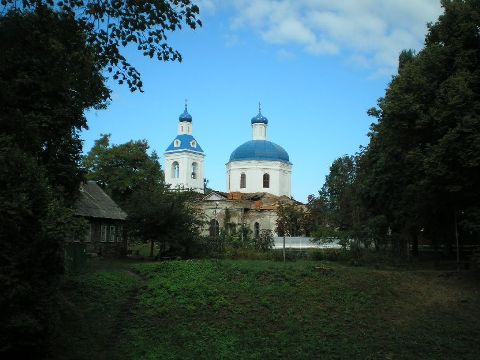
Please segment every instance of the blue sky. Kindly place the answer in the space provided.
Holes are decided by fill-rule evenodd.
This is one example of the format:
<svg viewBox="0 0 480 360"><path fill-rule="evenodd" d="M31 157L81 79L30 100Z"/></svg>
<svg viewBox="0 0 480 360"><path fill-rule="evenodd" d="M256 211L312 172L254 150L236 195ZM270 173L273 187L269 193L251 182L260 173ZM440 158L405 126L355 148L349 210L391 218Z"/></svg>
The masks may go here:
<svg viewBox="0 0 480 360"><path fill-rule="evenodd" d="M111 143L118 144L131 140L146 139L163 161L163 153L177 133L177 122L187 97L189 111L193 118L193 134L206 153L205 173L211 188L226 191L225 166L231 153L236 147L251 139L250 119L258 113L258 102L262 102L262 112L269 120L268 139L283 146L287 151L293 164L292 193L297 200L306 201L308 194L316 194L323 184L333 160L345 154L354 154L360 146L368 143L367 133L373 120L366 115L367 109L376 105L396 70L398 54L403 49L421 49L426 31L426 23L435 21L441 13L439 1L433 0L223 0L198 1L204 26L194 31L185 30L171 34L168 42L183 54L183 63L164 63L146 58L132 49L126 49L125 54L142 74L145 93L131 93L127 88L111 83L112 101L106 110L87 112L89 130L82 132L85 153L102 133L111 133Z"/></svg>

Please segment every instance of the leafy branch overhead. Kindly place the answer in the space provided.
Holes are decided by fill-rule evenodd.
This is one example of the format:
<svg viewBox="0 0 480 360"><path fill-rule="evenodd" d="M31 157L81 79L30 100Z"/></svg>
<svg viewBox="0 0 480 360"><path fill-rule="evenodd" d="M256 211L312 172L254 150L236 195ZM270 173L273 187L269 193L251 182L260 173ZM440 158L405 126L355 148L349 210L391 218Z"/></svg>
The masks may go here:
<svg viewBox="0 0 480 360"><path fill-rule="evenodd" d="M2 6L1 11L16 9L25 9L29 11L36 11L42 7L47 7L53 10L70 15L86 30L88 43L96 49L100 65L113 75L114 79L120 84L126 83L132 92L137 90L142 91L143 85L139 71L127 61L121 50L128 46L135 46L143 55L163 61L182 61L182 55L168 44L167 33L179 30L184 26L194 29L202 25L198 17L200 9L189 0L67 0L60 1L46 0L1 0Z"/></svg>

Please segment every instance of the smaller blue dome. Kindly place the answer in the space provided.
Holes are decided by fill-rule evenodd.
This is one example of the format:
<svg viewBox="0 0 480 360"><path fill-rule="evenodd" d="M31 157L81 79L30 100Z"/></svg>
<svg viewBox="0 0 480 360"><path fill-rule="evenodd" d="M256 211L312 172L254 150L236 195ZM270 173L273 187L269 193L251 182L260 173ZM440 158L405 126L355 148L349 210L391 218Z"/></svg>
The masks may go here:
<svg viewBox="0 0 480 360"><path fill-rule="evenodd" d="M261 110L259 108L259 113L254 117L251 120L251 124L258 123L268 124L268 119L264 116L261 114Z"/></svg>
<svg viewBox="0 0 480 360"><path fill-rule="evenodd" d="M185 109L183 113L179 116L179 121L182 122L192 122L192 116L188 113L187 109L187 105L185 105Z"/></svg>

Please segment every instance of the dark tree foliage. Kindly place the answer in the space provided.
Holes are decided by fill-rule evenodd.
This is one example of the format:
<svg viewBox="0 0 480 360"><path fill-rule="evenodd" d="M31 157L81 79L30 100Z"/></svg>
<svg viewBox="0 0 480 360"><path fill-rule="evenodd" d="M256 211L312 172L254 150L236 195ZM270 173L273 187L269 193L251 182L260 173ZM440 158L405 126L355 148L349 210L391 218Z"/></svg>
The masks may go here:
<svg viewBox="0 0 480 360"><path fill-rule="evenodd" d="M399 71L389 85L384 98L379 99L378 107L369 110L369 114L377 118L378 122L371 126L369 146L362 150L357 159L357 178L355 184L358 200L362 206L371 228L378 234L389 227L392 235L388 237L384 235L376 237L390 242L394 250L403 254L410 245L414 255L418 253L418 241L420 236L436 245L443 245L446 251L456 240L457 229L462 240L479 241L477 229L480 199L480 112L480 2L472 0L442 1L444 12L435 24L430 24L424 47L418 54L408 51L402 52L399 59Z"/></svg>
<svg viewBox="0 0 480 360"><path fill-rule="evenodd" d="M73 203L81 177L78 165L81 143L77 132L86 125L83 113L86 108L102 106L109 95L92 48L85 45L86 35L72 17L55 13L45 8L40 8L34 13L9 12L0 18L0 144L0 241L2 252L0 257L1 307L0 333L2 358L42 358L48 338L54 324L54 309L56 302L56 282L63 269L63 241L72 238L76 222L71 211L64 206Z"/></svg>
<svg viewBox="0 0 480 360"><path fill-rule="evenodd" d="M327 223L334 228L344 229L353 227L354 223L357 222L355 211L356 204L355 197L355 190L354 183L356 179L355 157L346 155L335 160L331 165L329 174L326 177L325 182L322 188L319 192L319 198L326 207L328 216Z"/></svg>
<svg viewBox="0 0 480 360"><path fill-rule="evenodd" d="M277 208L276 211L277 218L276 223L276 231L279 236L301 236L305 234L310 231L310 227L311 221L309 212L303 206L298 204L284 203L280 203Z"/></svg>
<svg viewBox="0 0 480 360"><path fill-rule="evenodd" d="M134 192L126 208L129 215L128 219L129 227L134 238L138 239L143 242L149 242L151 251L150 255L154 257L153 246L156 242L160 249L159 256L180 256L189 257L193 254L195 242L200 238L200 230L202 224L198 210L194 205L198 194L186 192L171 191L166 188L155 186L148 188L141 188Z"/></svg>
<svg viewBox="0 0 480 360"><path fill-rule="evenodd" d="M0 358L42 358L45 354L48 338L55 325L54 309L56 302L56 288L59 275L63 273L63 240L72 235L75 225L72 212L62 206L62 202L56 199L48 183L44 167L38 164L37 159L21 150L12 140L2 136L0 140L0 242L2 249L0 256Z"/></svg>
<svg viewBox="0 0 480 360"><path fill-rule="evenodd" d="M167 33L180 29L185 25L193 29L202 24L197 17L200 9L189 0L69 0L1 0L4 10L19 8L35 11L42 7L46 7L73 17L79 26L86 30L88 44L94 47L98 57L99 64L113 74L113 78L121 84L126 82L131 91L142 90L143 85L138 71L127 60L120 50L128 45L135 46L143 55L163 61L182 61L182 55L167 43Z"/></svg>
<svg viewBox="0 0 480 360"><path fill-rule="evenodd" d="M0 115L0 130L2 134L10 137L22 151L26 152L46 167L49 182L69 200L73 200L82 176L78 166L82 145L78 131L87 127L84 111L89 108L98 108L104 106L109 94L92 48L85 45L86 35L71 16L54 13L41 7L36 13L27 13L11 12L0 18L0 101L2 108Z"/></svg>

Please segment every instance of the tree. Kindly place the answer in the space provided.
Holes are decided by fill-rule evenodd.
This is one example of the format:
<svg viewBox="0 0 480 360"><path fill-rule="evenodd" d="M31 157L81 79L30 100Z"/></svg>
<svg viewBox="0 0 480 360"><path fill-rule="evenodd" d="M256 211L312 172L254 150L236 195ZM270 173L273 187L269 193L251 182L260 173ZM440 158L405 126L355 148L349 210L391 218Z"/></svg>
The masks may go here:
<svg viewBox="0 0 480 360"><path fill-rule="evenodd" d="M200 229L202 225L200 214L194 205L196 194L185 192L168 191L157 186L148 189L144 188L139 189L133 193L126 208L129 215L128 218L129 229L134 238L150 243L150 256L154 255L153 249L155 243L160 244L160 255L181 255L189 257L196 242L200 237Z"/></svg>
<svg viewBox="0 0 480 360"><path fill-rule="evenodd" d="M0 103L2 107L0 115L0 239L2 246L0 261L1 308L0 353L8 358L25 357L42 358L45 354L45 344L54 325L54 310L56 303L57 280L63 271L63 241L73 238L73 229L76 223L71 210L65 206L73 204L82 173L77 169L81 144L77 131L86 126L83 113L87 108L103 106L108 95L92 48L85 44L85 33L71 17L57 14L47 9L40 9L37 13L10 12L0 18Z"/></svg>
<svg viewBox="0 0 480 360"><path fill-rule="evenodd" d="M150 243L152 257L154 244L159 243L163 252L168 247L179 254L189 255L194 242L199 236L200 218L193 204L195 200L195 193L171 191L164 183L164 175L161 169L156 153L148 154L149 146L147 140L131 141L123 144L115 145L110 144L110 135L102 135L84 158L82 162L87 172L87 178L98 182L128 214L128 226L131 238Z"/></svg>
<svg viewBox="0 0 480 360"><path fill-rule="evenodd" d="M480 105L480 38L478 33L480 14L478 1L468 0L442 1L444 12L435 24L430 24L424 47L418 54L403 52L400 57L399 71L390 84L384 97L379 100L377 107L368 112L378 119L378 123L372 125L369 144L359 159L359 190L362 201L371 216L384 216L398 242L395 247L402 253L410 244L414 255L418 253L418 237L421 233L435 244L442 244L447 251L455 240L460 214L464 219L475 218L480 200L480 192L477 185L480 180L480 120L478 116Z"/></svg>
<svg viewBox="0 0 480 360"><path fill-rule="evenodd" d="M307 212L301 205L292 203L279 203L276 210L277 219L276 220L276 231L279 236L300 236L304 235L309 224L309 217Z"/></svg>
<svg viewBox="0 0 480 360"><path fill-rule="evenodd" d="M147 152L149 148L147 140L130 141L126 143L118 145L110 145L110 134L103 134L95 143L87 155L82 158L82 165L86 172L87 179L97 181L104 190L121 206L128 204L131 195L138 189L153 189L158 187L164 191L164 176L160 166L157 154L154 151L150 156Z"/></svg>
<svg viewBox="0 0 480 360"><path fill-rule="evenodd" d="M354 192L355 194L354 183L356 178L355 157L346 155L333 161L329 173L326 177L324 185L319 193L319 197L326 206L327 210L328 222L330 226L341 229L350 228L356 220L354 211L355 205Z"/></svg>
<svg viewBox="0 0 480 360"><path fill-rule="evenodd" d="M189 0L145 0L141 1L93 0L3 0L2 5L8 10L20 8L29 11L38 12L47 9L66 15L74 19L78 26L85 30L87 43L95 49L100 66L107 69L120 84L126 82L132 91L138 90L142 91L143 86L139 72L132 66L122 54L121 49L131 45L135 46L143 55L163 61L175 60L182 61L182 55L167 43L167 32L171 32L181 29L184 24L193 29L201 25L201 21L197 18L200 9Z"/></svg>
<svg viewBox="0 0 480 360"><path fill-rule="evenodd" d="M85 44L86 36L82 29L71 16L58 14L43 8L34 13L11 12L0 18L0 103L2 107L0 114L0 133L9 137L25 152L31 155L45 167L50 184L54 186L72 203L82 176L78 166L82 144L78 132L87 127L84 111L90 108L103 108L110 93L105 85L92 47Z"/></svg>
<svg viewBox="0 0 480 360"><path fill-rule="evenodd" d="M64 207L62 199L57 197L48 184L46 170L33 156L22 151L16 143L7 137L0 136L0 242L2 249L0 256L0 314L0 355L4 358L42 358L45 354L49 336L55 328L55 312L57 301L56 294L59 278L63 271L63 243L64 239L73 237L78 223L74 218L72 211Z"/></svg>

